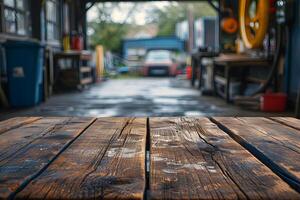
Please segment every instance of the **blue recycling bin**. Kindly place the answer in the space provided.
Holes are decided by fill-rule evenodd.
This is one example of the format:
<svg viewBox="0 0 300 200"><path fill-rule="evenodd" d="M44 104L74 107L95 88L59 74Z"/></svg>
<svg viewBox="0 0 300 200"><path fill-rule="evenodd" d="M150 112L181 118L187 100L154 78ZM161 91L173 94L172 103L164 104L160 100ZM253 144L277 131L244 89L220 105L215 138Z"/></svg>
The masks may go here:
<svg viewBox="0 0 300 200"><path fill-rule="evenodd" d="M7 67L8 81L8 96L11 107L24 107L33 106L41 102L42 98L43 70L43 47L40 43L31 41L7 41L5 44Z"/></svg>

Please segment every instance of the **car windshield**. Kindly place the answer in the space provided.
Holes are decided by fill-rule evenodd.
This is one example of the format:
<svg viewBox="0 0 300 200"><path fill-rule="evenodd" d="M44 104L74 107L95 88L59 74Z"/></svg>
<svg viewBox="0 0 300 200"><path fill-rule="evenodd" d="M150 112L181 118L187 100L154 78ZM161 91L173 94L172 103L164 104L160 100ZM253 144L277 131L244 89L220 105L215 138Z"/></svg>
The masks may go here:
<svg viewBox="0 0 300 200"><path fill-rule="evenodd" d="M148 53L146 57L146 61L152 61L150 62L155 61L155 62L170 61L171 59L171 52L169 51L152 51L148 52Z"/></svg>

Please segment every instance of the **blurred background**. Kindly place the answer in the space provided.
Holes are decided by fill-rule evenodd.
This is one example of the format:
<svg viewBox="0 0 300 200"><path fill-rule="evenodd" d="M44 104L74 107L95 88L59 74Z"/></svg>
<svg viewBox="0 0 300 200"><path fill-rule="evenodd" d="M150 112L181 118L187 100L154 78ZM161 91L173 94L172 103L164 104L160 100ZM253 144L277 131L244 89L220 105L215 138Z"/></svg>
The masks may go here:
<svg viewBox="0 0 300 200"><path fill-rule="evenodd" d="M300 71L297 53L299 46L299 2L290 0L247 0L237 1L233 0L191 1L150 1L146 2L128 1L63 0L0 0L0 120L16 116L181 116L299 116L299 77Z"/></svg>

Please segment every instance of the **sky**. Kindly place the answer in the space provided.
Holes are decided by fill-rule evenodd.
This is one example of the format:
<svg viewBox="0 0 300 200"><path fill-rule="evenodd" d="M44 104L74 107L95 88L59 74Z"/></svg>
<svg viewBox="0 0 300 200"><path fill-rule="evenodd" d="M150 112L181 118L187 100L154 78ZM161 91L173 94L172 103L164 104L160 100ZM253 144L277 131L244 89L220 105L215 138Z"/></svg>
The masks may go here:
<svg viewBox="0 0 300 200"><path fill-rule="evenodd" d="M126 22L130 23L134 23L138 25L143 25L147 23L147 15L148 11L154 8L159 8L163 9L166 6L170 4L170 2L165 1L162 1L158 2L149 2L137 3L135 9L127 20ZM134 7L134 3L130 2L122 2L124 3L119 3L118 6L113 9L111 17L114 22L118 22L122 23L128 15L128 14L132 9ZM89 10L88 15L88 21L90 21L97 18L97 10L94 6ZM109 4L111 3L106 3Z"/></svg>

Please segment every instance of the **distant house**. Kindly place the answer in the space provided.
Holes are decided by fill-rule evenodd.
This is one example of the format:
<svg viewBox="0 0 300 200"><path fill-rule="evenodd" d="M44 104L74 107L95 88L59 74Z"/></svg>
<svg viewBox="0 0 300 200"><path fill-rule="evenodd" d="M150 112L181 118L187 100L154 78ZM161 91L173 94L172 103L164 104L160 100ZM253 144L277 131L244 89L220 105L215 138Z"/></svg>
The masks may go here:
<svg viewBox="0 0 300 200"><path fill-rule="evenodd" d="M173 36L169 36L171 37L155 37L151 38L129 39L124 39L123 44L123 58L128 61L129 65L134 66L142 65L141 64L141 62L146 54L149 50L159 49L163 49L181 52L185 52L185 46L184 42L177 37Z"/></svg>

